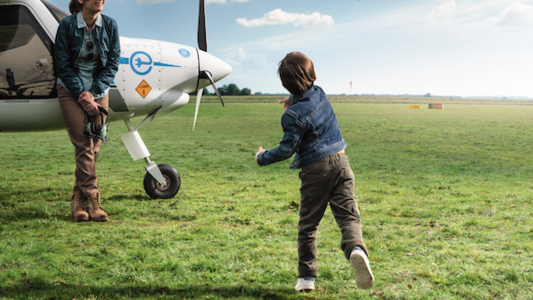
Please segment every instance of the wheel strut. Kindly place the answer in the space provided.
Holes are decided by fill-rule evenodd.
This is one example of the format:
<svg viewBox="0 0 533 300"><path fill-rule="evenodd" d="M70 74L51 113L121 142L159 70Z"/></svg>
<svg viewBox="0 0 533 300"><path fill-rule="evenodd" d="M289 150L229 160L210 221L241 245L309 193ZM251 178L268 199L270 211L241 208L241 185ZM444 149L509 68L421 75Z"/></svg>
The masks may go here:
<svg viewBox="0 0 533 300"><path fill-rule="evenodd" d="M144 187L147 194L152 198L162 198L164 199L171 198L176 195L180 187L181 182L179 174L172 166L165 164L157 164L149 159L150 154L145 145L137 130L151 115L149 115L135 128L129 119L124 119L125 123L129 131L121 134L120 135L129 153L134 161L141 159L145 159L146 163L145 168L147 172L144 179Z"/></svg>

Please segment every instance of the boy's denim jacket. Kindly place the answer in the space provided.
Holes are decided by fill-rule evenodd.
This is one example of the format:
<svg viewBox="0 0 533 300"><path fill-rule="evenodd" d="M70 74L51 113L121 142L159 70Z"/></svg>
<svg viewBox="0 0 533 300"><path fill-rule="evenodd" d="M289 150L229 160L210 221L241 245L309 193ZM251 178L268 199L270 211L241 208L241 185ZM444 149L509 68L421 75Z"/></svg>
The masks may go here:
<svg viewBox="0 0 533 300"><path fill-rule="evenodd" d="M279 147L260 153L257 158L258 164L262 166L270 164L290 158L296 151L296 155L290 167L292 169L298 169L336 153L346 148L347 144L342 137L333 109L323 90L318 86L313 86L312 88L300 95L290 95L290 105L283 115L281 119L284 135Z"/></svg>
<svg viewBox="0 0 533 300"><path fill-rule="evenodd" d="M63 82L72 96L76 98L84 91L82 82L78 75L78 71L75 66L84 40L86 28L79 28L77 21L77 14L73 14L61 20L56 36L56 40L54 52L54 57L55 73ZM114 78L119 66L120 50L120 46L118 28L116 21L110 17L100 14L102 18L102 28L97 28L97 34L98 48L101 52L100 55L101 61L95 69L93 73L93 84L89 91L95 95L102 94L110 85Z"/></svg>

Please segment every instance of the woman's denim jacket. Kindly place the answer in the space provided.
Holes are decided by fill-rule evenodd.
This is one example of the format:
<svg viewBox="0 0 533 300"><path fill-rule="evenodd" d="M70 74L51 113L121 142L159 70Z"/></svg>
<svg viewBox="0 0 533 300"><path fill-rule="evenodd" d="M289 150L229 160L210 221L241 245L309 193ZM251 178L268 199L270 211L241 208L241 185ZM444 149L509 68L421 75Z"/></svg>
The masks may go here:
<svg viewBox="0 0 533 300"><path fill-rule="evenodd" d="M332 107L323 90L317 86L313 86L312 88L300 95L291 95L290 100L290 105L283 115L281 119L284 135L279 147L260 153L257 158L258 165L267 165L290 158L296 151L296 155L290 167L292 169L298 169L345 149L347 145L342 136Z"/></svg>
<svg viewBox="0 0 533 300"><path fill-rule="evenodd" d="M86 28L78 28L76 13L61 20L56 36L54 52L54 62L56 74L66 86L71 95L76 98L84 91L82 82L78 75L78 71L75 66L81 49L83 45ZM94 95L102 94L110 85L114 78L119 66L120 48L118 26L115 20L104 15L100 14L103 23L101 28L96 27L97 33L97 41L99 45L101 59L99 64L95 69L93 73L93 83L89 91Z"/></svg>

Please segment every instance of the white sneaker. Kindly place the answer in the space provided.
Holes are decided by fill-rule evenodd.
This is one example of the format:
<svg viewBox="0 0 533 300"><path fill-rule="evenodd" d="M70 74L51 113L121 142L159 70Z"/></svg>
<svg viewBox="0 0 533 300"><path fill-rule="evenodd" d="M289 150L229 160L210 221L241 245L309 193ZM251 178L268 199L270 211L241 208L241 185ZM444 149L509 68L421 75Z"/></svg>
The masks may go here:
<svg viewBox="0 0 533 300"><path fill-rule="evenodd" d="M371 270L369 265L369 261L366 254L363 250L358 249L351 251L350 260L350 264L356 273L356 283L359 288L364 289L369 289L373 287L374 281L374 277Z"/></svg>
<svg viewBox="0 0 533 300"><path fill-rule="evenodd" d="M295 288L296 291L307 291L314 290L315 288L314 281L308 280L303 279L305 278L298 278Z"/></svg>

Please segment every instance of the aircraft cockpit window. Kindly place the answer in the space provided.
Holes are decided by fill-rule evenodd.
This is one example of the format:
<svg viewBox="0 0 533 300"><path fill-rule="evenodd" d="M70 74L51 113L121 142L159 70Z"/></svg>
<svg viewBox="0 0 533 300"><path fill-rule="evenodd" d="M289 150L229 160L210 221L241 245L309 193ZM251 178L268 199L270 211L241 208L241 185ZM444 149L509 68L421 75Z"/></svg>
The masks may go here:
<svg viewBox="0 0 533 300"><path fill-rule="evenodd" d="M70 13L51 3L47 1L43 0L42 0L43 4L47 7L54 16L58 22L64 18L70 15Z"/></svg>
<svg viewBox="0 0 533 300"><path fill-rule="evenodd" d="M36 34L34 30L28 25L22 24L20 25L9 25L0 27L0 52L4 52L4 51L18 48L28 44Z"/></svg>
<svg viewBox="0 0 533 300"><path fill-rule="evenodd" d="M55 83L55 79L52 62L51 48L52 43L49 37L45 33L28 9L23 6L14 5L10 6L3 6L0 12L0 99L34 99L53 98L56 96Z"/></svg>

